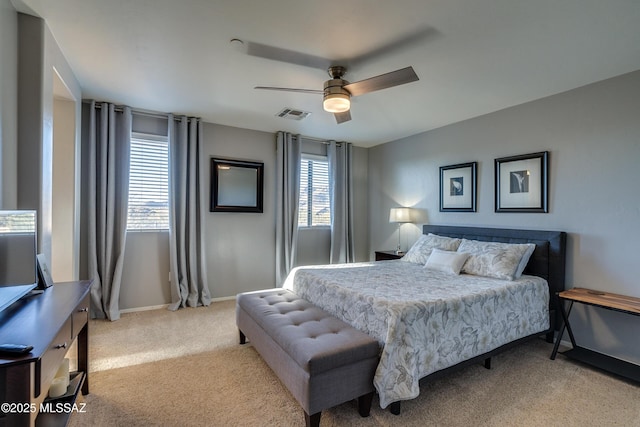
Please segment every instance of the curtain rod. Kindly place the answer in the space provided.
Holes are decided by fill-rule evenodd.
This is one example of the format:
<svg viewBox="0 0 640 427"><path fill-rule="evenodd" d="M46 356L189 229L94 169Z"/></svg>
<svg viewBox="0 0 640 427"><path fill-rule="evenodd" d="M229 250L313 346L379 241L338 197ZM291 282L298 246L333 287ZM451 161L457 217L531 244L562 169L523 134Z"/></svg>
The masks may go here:
<svg viewBox="0 0 640 427"><path fill-rule="evenodd" d="M328 140L326 139L307 136L301 135L299 135L300 139L303 139L308 140L311 142L317 142L327 145L333 140ZM337 145L344 143L344 141L335 141Z"/></svg>
<svg viewBox="0 0 640 427"><path fill-rule="evenodd" d="M142 115L145 116L159 118L167 118L168 120L169 113L165 113L148 110L139 109L131 108L132 114ZM199 117L182 115L178 115L174 114L174 120L178 121L185 116L189 118L195 118L200 119ZM115 107L115 111L120 112L124 111L124 106L116 105ZM97 109L101 109L103 101L94 101L96 102L95 106ZM88 104L92 102L92 100L83 100L83 102Z"/></svg>

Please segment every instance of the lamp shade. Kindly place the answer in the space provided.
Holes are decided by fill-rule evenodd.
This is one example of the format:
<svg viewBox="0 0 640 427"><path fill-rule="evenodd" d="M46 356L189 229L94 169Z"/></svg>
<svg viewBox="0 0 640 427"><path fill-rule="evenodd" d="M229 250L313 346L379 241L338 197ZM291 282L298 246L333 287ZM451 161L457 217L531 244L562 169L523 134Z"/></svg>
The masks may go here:
<svg viewBox="0 0 640 427"><path fill-rule="evenodd" d="M389 221L391 223L407 223L412 222L411 213L411 209L406 207L400 207L396 208L390 208Z"/></svg>

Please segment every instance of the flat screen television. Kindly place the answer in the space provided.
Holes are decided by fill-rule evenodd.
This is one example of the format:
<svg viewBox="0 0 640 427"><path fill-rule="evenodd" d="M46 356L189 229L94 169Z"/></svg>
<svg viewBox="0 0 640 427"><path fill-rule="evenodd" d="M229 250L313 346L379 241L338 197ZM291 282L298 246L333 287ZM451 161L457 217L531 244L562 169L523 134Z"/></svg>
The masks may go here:
<svg viewBox="0 0 640 427"><path fill-rule="evenodd" d="M30 210L14 210L12 211L0 211L0 311L7 308L34 289L37 285L37 264L36 211Z"/></svg>

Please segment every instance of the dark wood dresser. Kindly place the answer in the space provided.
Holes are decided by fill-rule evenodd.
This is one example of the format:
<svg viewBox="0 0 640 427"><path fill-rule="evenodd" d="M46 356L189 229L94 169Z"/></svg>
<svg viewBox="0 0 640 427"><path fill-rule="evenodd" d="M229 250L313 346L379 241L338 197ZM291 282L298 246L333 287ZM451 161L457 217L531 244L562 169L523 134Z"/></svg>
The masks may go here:
<svg viewBox="0 0 640 427"><path fill-rule="evenodd" d="M84 395L89 392L88 371L88 330L90 281L55 283L42 293L25 297L0 313L0 343L23 344L33 346L32 352L24 355L16 356L0 355L0 402L3 406L0 412L0 427L39 426L55 426L66 425L71 414L74 410L75 401L80 389ZM53 400L47 399L49 387L72 343L77 339L77 372L71 373L72 381L64 397Z"/></svg>

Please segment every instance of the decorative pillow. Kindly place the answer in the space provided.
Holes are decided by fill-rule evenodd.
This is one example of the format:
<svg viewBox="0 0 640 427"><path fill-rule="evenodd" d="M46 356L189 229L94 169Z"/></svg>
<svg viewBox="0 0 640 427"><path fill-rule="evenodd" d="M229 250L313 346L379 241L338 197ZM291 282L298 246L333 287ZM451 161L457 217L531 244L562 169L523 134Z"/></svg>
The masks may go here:
<svg viewBox="0 0 640 427"><path fill-rule="evenodd" d="M514 280L519 269L520 264L526 252L531 251L531 244L514 244L495 242L487 242L463 239L456 251L470 254L462 269L463 273L509 280ZM524 262L523 271L527 263Z"/></svg>
<svg viewBox="0 0 640 427"><path fill-rule="evenodd" d="M431 254L426 263L424 268L434 270L436 270L456 275L458 275L462 267L469 256L467 253L450 251L444 251L436 248L432 250Z"/></svg>
<svg viewBox="0 0 640 427"><path fill-rule="evenodd" d="M520 278L524 271L528 263L528 262L536 247L536 245L532 243L529 243L525 245L529 246L523 255L521 260L516 270L514 277L516 279Z"/></svg>
<svg viewBox="0 0 640 427"><path fill-rule="evenodd" d="M428 235L421 235L420 237L407 253L400 260L424 265L427 261L433 249L440 249L450 251L455 251L458 247L461 241L461 239L440 236L429 233Z"/></svg>

